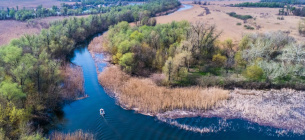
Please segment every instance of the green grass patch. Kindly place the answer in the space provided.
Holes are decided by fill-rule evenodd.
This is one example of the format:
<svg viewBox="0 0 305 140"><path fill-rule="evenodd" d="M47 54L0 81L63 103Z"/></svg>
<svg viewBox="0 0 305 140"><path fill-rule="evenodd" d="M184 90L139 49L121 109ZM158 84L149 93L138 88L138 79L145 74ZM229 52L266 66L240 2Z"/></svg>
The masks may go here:
<svg viewBox="0 0 305 140"><path fill-rule="evenodd" d="M251 15L239 15L234 12L229 12L231 13L227 13L228 15L242 20L247 20L253 18Z"/></svg>

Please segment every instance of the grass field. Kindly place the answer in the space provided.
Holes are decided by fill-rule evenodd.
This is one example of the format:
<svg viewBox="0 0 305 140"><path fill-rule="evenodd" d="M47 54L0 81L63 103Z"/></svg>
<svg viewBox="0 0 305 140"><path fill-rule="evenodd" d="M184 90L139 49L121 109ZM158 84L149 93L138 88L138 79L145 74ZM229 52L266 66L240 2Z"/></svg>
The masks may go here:
<svg viewBox="0 0 305 140"><path fill-rule="evenodd" d="M243 2L241 1L211 1L210 4L212 5L203 5L205 6L196 5L192 8L187 10L177 12L173 14L164 16L157 17L157 23L161 24L164 23L169 23L175 20L176 21L186 20L191 22L202 21L208 25L216 25L216 28L219 32L222 31L222 35L220 36L220 40L225 40L229 38L236 42L240 40L244 34L249 33L274 31L281 30L286 32L290 35L301 41L305 39L305 37L300 36L298 32L298 23L301 17L293 16L284 16L284 20L278 20L278 15L279 8L247 8L233 7L225 6L230 4ZM244 21L233 17L231 17L226 13L233 12L242 15L250 15L254 18L246 21L248 22L244 24ZM254 30L249 30L244 27L244 25L248 25L255 28ZM206 11L204 7L208 8L211 14L205 14ZM191 4L191 1L182 1L182 3L187 4ZM235 25L241 22L242 26Z"/></svg>

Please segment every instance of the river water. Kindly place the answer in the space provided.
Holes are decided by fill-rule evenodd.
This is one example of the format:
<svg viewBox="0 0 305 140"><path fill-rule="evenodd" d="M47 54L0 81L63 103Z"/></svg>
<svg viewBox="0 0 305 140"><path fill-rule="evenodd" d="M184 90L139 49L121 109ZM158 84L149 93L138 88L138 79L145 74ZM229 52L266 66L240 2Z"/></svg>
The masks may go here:
<svg viewBox="0 0 305 140"><path fill-rule="evenodd" d="M63 112L61 120L56 126L56 130L62 132L72 132L81 129L87 132L93 133L97 139L113 140L120 139L124 139L141 140L148 139L152 140L157 139L171 140L178 139L241 139L253 140L262 139L305 139L304 135L291 133L284 130L267 126L263 126L240 119L225 119L218 117L205 118L203 117L195 117L170 120L160 120L156 117L142 115L130 110L125 110L116 104L115 100L106 94L102 86L98 83L97 74L97 70L93 59L87 48L88 44L92 39L91 38L74 50L74 53L71 62L82 67L83 71L85 93L89 95L89 97L85 99L73 102L63 108ZM104 109L106 114L104 117L100 116L99 111L100 107ZM98 65L98 70L102 70L106 66L105 62ZM102 58L103 54L98 56Z"/></svg>

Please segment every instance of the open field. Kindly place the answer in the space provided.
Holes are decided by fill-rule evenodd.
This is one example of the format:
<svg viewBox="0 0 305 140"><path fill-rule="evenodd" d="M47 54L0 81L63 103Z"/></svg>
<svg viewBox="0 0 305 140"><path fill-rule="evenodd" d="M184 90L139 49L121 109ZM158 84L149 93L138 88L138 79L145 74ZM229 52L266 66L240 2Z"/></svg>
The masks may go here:
<svg viewBox="0 0 305 140"><path fill-rule="evenodd" d="M41 29L46 28L48 28L48 24L51 22L58 20L60 20L66 18L71 18L68 16L57 16L55 17L49 17L41 19L35 19L31 22L24 22L13 20L0 20L0 29L0 46L3 45L8 44L10 41L12 39L21 37L22 35L29 34L36 34L40 33ZM79 17L85 17L89 15L85 15L83 16L76 16Z"/></svg>
<svg viewBox="0 0 305 140"><path fill-rule="evenodd" d="M281 30L296 38L298 40L304 40L305 38L300 36L298 32L298 23L301 17L293 16L284 16L284 20L277 20L279 8L247 8L231 7L227 7L223 4L227 4L242 2L240 1L219 1L215 2L211 1L211 5L196 5L192 8L187 10L177 12L173 14L164 16L157 17L157 23L161 24L164 23L169 23L173 21L173 20L177 21L186 20L192 22L201 21L209 25L216 25L216 28L219 32L222 31L222 35L220 36L220 40L224 40L230 38L236 42L240 40L243 34L251 32L261 32L274 31ZM251 19L244 23L244 21L227 15L230 12L235 12L241 15L251 15L255 19ZM248 30L244 28L244 25L249 25L255 28L257 28L253 30ZM202 7L206 7L210 12L210 14L206 15L206 10ZM182 1L182 3L189 4L193 3L190 1ZM236 25L237 23L241 23L241 25Z"/></svg>
<svg viewBox="0 0 305 140"><path fill-rule="evenodd" d="M39 5L43 5L43 7L50 8L54 5L59 6L60 6L61 3L72 4L76 2L65 2L54 0L1 0L0 3L0 8L4 8L6 9L8 7L12 7L16 8L17 5L20 9L24 7L30 8L35 7L37 7Z"/></svg>
<svg viewBox="0 0 305 140"><path fill-rule="evenodd" d="M206 16L206 10L200 6L195 4L193 8L186 10L177 12L170 15L163 16L157 17L157 22L161 24L164 23L169 23L173 21L173 20L177 21L186 20L191 22L202 21L209 25L216 25L217 31L222 31L222 35L220 36L220 40L224 40L230 38L237 42L241 39L243 34L251 32L258 32L275 31L280 30L291 33L289 34L299 40L304 40L305 38L300 36L297 29L298 22L302 17L292 16L284 16L284 20L278 20L277 18L278 8L250 8L228 7L224 7L224 4L228 4L242 2L240 1L218 1L216 2L209 2L212 4L204 6L204 7L208 8L211 13ZM0 45L8 44L11 39L20 37L25 34L34 34L39 33L41 29L47 27L47 23L65 18L66 17L51 17L40 19L34 19L34 26L30 25L26 22L23 22L11 20L0 21L0 27L6 27L4 28L0 28ZM225 13L234 12L238 14L246 15L250 15L256 18L256 20L250 19L247 24L253 27L258 26L260 26L260 29L248 30L244 28L244 21L230 16ZM8 5L8 0L3 0L5 1L0 1L0 6ZM38 0L29 1L31 0L26 0L20 4L28 2L37 3ZM181 1L186 4L191 4L191 1ZM61 3L57 0L54 4ZM236 25L238 23L243 23L240 26ZM48 4L46 1L43 5ZM51 5L53 5L50 1Z"/></svg>

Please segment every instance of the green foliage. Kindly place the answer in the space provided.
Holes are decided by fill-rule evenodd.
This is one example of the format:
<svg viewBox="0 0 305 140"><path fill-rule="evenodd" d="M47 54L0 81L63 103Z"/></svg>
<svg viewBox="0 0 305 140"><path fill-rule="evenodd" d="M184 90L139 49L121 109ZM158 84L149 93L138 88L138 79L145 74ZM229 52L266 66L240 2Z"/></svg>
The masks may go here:
<svg viewBox="0 0 305 140"><path fill-rule="evenodd" d="M244 76L249 79L252 80L258 81L262 79L264 74L263 70L259 66L255 64L256 65L249 66L247 67L244 73Z"/></svg>
<svg viewBox="0 0 305 140"><path fill-rule="evenodd" d="M300 35L305 35L305 19L301 19L299 22L298 26L298 30Z"/></svg>
<svg viewBox="0 0 305 140"><path fill-rule="evenodd" d="M23 49L15 46L9 46L11 45L3 47L3 49L0 49L0 55L2 59L5 63L9 63L13 65L16 65L18 62L21 56L22 50Z"/></svg>
<svg viewBox="0 0 305 140"><path fill-rule="evenodd" d="M181 5L177 0L167 0L169 1L161 0L156 0L148 2L142 5L139 5L117 4L122 2L116 1L109 1L98 0L90 2L84 1L74 4L68 4L62 3L60 8L54 6L51 8L45 8L41 5L37 6L36 10L32 9L25 9L27 8L20 9L8 8L8 10L0 9L0 20L13 19L21 21L25 21L30 19L47 17L52 16L71 16L82 15L95 14L99 14L116 11L124 11L125 15L119 18L126 18L122 20L130 21L134 20L136 21L139 19L135 19L132 17L140 17L135 14L139 14L142 12L138 9L145 9L149 14L140 18L139 21L143 22L142 26L143 25L151 25L151 26L155 25L155 20L149 18L157 13L158 13L172 9ZM103 4L112 5L107 7L102 6ZM131 11L135 12L131 15L127 14L132 12Z"/></svg>
<svg viewBox="0 0 305 140"><path fill-rule="evenodd" d="M228 15L242 20L247 20L253 18L251 15L239 15L234 12L229 12L231 13L227 13Z"/></svg>
<svg viewBox="0 0 305 140"><path fill-rule="evenodd" d="M239 26L243 24L239 22L235 24Z"/></svg>
<svg viewBox="0 0 305 140"><path fill-rule="evenodd" d="M244 68L246 66L247 62L247 61L242 58L242 53L243 52L240 51L236 52L236 53L234 57L235 62L238 67L240 67Z"/></svg>
<svg viewBox="0 0 305 140"><path fill-rule="evenodd" d="M254 30L254 27L253 27L249 25L244 25L244 28L250 30Z"/></svg>
<svg viewBox="0 0 305 140"><path fill-rule="evenodd" d="M173 68L174 70L173 61L171 57L169 57L165 63L164 67L163 68L163 73L166 75L167 79L165 79L169 82L171 82L173 79L174 74L173 71L174 71Z"/></svg>
<svg viewBox="0 0 305 140"><path fill-rule="evenodd" d="M284 3L276 2L254 2L256 3L250 2L242 2L244 3L240 3L232 5L232 6L237 7L261 7L276 8L282 8L286 5Z"/></svg>
<svg viewBox="0 0 305 140"><path fill-rule="evenodd" d="M134 74L141 75L146 75L148 71L157 70L161 71L167 58L171 55L174 56L177 52L176 50L180 43L181 39L185 38L185 34L190 24L186 24L183 20L183 22L174 22L170 24L152 26L130 27L127 22L122 22L110 28L108 32L109 43L105 44L105 49L112 54L112 62L121 65L123 69ZM131 59L133 65L124 63L126 62L131 62ZM168 50L172 52L172 54L167 54ZM133 53L133 59L130 58Z"/></svg>
<svg viewBox="0 0 305 140"><path fill-rule="evenodd" d="M123 70L129 73L131 73L133 68L134 62L133 53L128 53L124 54L119 60L119 64L123 67Z"/></svg>
<svg viewBox="0 0 305 140"><path fill-rule="evenodd" d="M7 81L3 81L2 83L1 81L0 88L0 96L1 96L11 101L14 100L12 101L17 101L22 99L26 97L25 92L24 94L20 88L19 88L17 83L12 83Z"/></svg>
<svg viewBox="0 0 305 140"><path fill-rule="evenodd" d="M227 60L226 56L222 56L221 54L215 54L217 55L213 55L212 61L217 65L215 66L222 67L225 65L225 64Z"/></svg>
<svg viewBox="0 0 305 140"><path fill-rule="evenodd" d="M249 45L250 41L250 39L248 35L245 35L245 37L244 35L242 39L239 43L239 49L242 50L247 49Z"/></svg>

